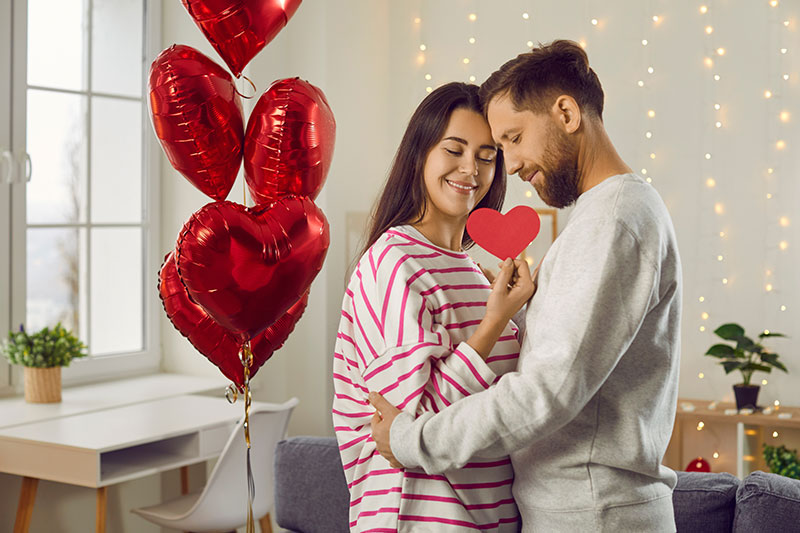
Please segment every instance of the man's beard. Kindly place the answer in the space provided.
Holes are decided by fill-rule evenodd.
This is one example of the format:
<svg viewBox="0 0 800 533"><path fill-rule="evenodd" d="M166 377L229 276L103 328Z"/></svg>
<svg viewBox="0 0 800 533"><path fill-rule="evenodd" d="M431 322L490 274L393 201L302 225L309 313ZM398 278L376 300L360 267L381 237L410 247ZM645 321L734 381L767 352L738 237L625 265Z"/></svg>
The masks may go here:
<svg viewBox="0 0 800 533"><path fill-rule="evenodd" d="M580 194L579 187L578 164L578 146L572 142L569 136L554 126L550 126L548 137L548 143L543 154L542 169L543 178L533 184L540 197L547 205L557 208L567 207L576 201Z"/></svg>

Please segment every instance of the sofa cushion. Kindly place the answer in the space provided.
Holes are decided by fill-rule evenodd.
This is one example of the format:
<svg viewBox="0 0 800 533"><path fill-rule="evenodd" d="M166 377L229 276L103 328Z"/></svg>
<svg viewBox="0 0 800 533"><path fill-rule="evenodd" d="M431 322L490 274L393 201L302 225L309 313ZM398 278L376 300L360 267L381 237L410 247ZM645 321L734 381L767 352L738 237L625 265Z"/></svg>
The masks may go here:
<svg viewBox="0 0 800 533"><path fill-rule="evenodd" d="M733 532L774 531L797 531L800 526L800 481L774 474L757 471L752 473L741 483L736 496L736 511Z"/></svg>
<svg viewBox="0 0 800 533"><path fill-rule="evenodd" d="M678 477L676 486L673 492L673 503L677 532L700 532L705 533L730 532L733 524L737 489L739 485L739 479L729 473L714 473L686 472L676 471Z"/></svg>
<svg viewBox="0 0 800 533"><path fill-rule="evenodd" d="M349 529L349 493L339 453L336 438L306 437L293 437L279 442L276 449L275 462L275 514L277 523L282 528L301 533L347 533Z"/></svg>

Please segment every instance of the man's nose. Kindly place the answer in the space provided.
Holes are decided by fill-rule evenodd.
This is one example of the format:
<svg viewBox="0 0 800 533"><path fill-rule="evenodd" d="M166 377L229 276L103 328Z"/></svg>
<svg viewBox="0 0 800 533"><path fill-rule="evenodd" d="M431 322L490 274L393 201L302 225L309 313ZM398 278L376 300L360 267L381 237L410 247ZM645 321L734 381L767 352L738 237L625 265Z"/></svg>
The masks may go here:
<svg viewBox="0 0 800 533"><path fill-rule="evenodd" d="M509 176L516 174L520 171L522 167L522 163L517 159L513 156L505 151L504 156L506 172Z"/></svg>

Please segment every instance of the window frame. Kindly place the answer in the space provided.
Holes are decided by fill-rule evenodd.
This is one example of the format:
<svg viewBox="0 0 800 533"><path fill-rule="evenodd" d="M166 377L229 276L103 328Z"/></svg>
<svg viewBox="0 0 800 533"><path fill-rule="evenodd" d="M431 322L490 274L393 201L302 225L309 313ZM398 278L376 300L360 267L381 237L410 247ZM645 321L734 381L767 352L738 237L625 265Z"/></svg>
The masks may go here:
<svg viewBox="0 0 800 533"><path fill-rule="evenodd" d="M62 370L63 385L72 385L119 377L158 372L161 360L159 325L160 303L156 289L158 269L161 263L159 240L160 190L160 168L159 147L151 129L148 107L147 76L149 64L160 53L161 39L161 0L143 0L142 79L142 224L135 227L142 227L143 289L143 350L135 352L105 355L77 360ZM23 161L26 151L27 81L27 20L28 0L0 0L2 7L9 3L13 16L11 51L13 56L11 82L11 123L12 147L19 160ZM27 228L25 182L17 179L10 191L10 277L10 320L4 320L0 313L0 324L7 324L10 330L16 324L24 323L26 318L26 248ZM22 368L11 368L10 385L14 392L22 392ZM77 225L89 229L95 226L88 221ZM92 0L84 0L91 17ZM92 21L88 20L87 31L92 32ZM103 96L88 90L80 93ZM32 178L36 180L34 160ZM0 233L0 248L4 237ZM0 192L0 206L2 206L2 192ZM110 226L97 223L96 227Z"/></svg>

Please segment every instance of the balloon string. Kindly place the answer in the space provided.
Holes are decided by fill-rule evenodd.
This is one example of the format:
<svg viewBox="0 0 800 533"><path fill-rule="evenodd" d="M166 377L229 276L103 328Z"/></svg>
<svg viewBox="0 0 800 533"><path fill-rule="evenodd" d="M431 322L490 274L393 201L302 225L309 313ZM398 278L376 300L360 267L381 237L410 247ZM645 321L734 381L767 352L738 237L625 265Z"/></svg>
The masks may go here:
<svg viewBox="0 0 800 533"><path fill-rule="evenodd" d="M247 76L242 75L241 78L242 78L248 82L252 88L253 92L253 94L248 96L240 92L237 87L234 86L234 89L237 94L243 98L248 99L252 99L255 95L257 90L255 85L253 81L246 77Z"/></svg>
<svg viewBox="0 0 800 533"><path fill-rule="evenodd" d="M249 416L251 403L250 376L250 369L252 364L253 356L250 345L249 339L243 344L241 354L241 360L243 365L244 379L244 391L245 407L244 432L247 449L247 473L248 495L248 506L246 530L247 533L255 533L254 519L253 514L253 504L255 492L255 487L251 464L250 455L251 445L249 428L250 430Z"/></svg>

